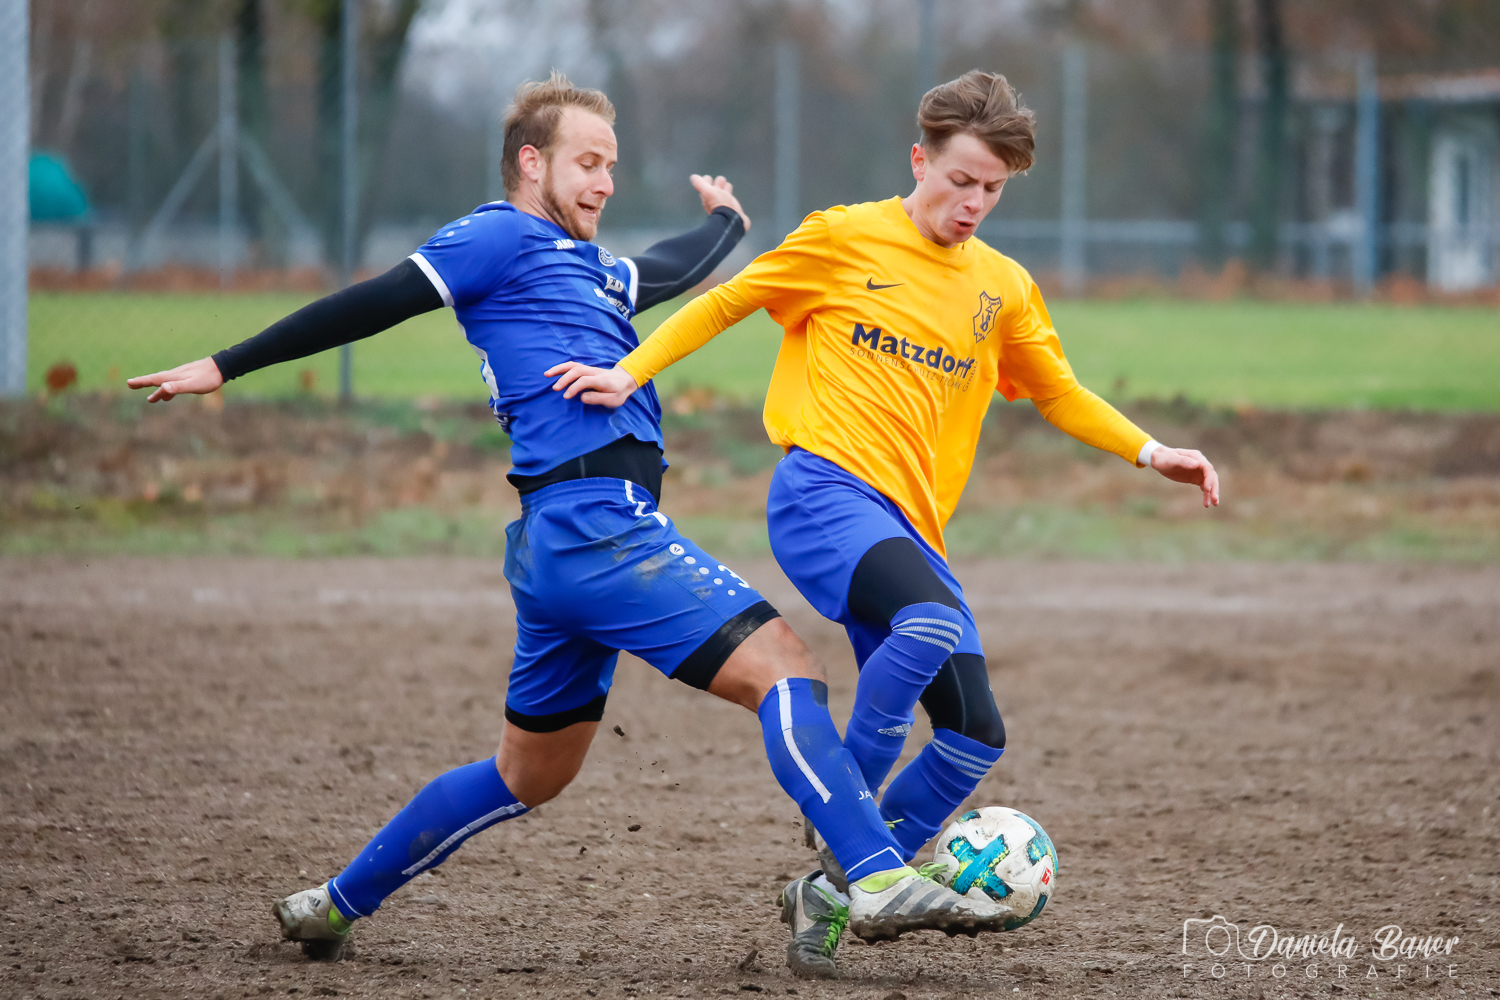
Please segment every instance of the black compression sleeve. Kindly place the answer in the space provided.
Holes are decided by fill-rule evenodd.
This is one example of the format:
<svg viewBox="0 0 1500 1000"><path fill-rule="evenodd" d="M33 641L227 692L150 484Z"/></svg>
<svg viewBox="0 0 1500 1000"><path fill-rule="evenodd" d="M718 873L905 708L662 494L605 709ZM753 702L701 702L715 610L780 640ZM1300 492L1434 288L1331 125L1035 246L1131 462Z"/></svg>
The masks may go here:
<svg viewBox="0 0 1500 1000"><path fill-rule="evenodd" d="M683 293L707 277L738 243L745 233L744 222L739 213L725 205L715 209L704 224L693 231L654 244L641 255L630 257L636 268L638 280L635 309L640 312Z"/></svg>
<svg viewBox="0 0 1500 1000"><path fill-rule="evenodd" d="M311 303L237 345L214 354L212 358L225 381L271 365L305 357L371 336L413 317L440 308L444 304L438 291L416 263L408 258L382 275L351 286Z"/></svg>

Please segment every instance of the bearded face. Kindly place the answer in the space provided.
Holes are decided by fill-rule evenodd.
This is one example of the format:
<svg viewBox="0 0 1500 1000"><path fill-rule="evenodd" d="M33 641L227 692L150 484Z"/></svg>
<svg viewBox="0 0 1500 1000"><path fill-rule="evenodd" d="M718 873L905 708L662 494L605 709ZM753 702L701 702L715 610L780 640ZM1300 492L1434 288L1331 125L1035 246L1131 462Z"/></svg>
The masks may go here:
<svg viewBox="0 0 1500 1000"><path fill-rule="evenodd" d="M549 217L573 239L586 242L592 241L598 230L598 219L603 206L603 198L594 212L587 217L575 200L565 200L558 195L553 162L549 158L543 182L540 187L540 198Z"/></svg>

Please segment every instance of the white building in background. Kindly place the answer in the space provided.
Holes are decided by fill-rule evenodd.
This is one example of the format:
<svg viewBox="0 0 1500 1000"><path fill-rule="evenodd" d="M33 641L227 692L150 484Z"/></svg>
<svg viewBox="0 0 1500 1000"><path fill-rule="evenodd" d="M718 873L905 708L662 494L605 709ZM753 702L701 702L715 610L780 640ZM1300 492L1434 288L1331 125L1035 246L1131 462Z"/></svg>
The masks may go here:
<svg viewBox="0 0 1500 1000"><path fill-rule="evenodd" d="M1402 273L1424 280L1431 289L1444 292L1467 292L1500 284L1500 67L1473 71L1386 76L1379 78L1378 175L1379 205L1378 274ZM1353 200L1355 100L1351 81L1309 73L1299 80L1298 97L1303 110L1297 130L1297 197L1288 228L1299 242L1294 271L1317 279L1347 275L1355 243L1365 229Z"/></svg>
<svg viewBox="0 0 1500 1000"><path fill-rule="evenodd" d="M1446 291L1465 291L1493 284L1496 280L1494 234L1497 222L1496 207L1500 202L1500 171L1495 167L1500 141L1494 115L1450 114L1432 133L1428 194L1428 281L1431 286Z"/></svg>

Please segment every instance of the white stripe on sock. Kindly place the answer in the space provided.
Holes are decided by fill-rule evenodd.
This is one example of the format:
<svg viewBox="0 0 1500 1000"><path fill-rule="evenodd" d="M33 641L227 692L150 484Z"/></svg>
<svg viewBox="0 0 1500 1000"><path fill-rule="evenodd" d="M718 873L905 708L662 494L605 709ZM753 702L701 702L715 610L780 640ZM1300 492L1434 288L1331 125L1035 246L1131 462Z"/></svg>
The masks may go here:
<svg viewBox="0 0 1500 1000"><path fill-rule="evenodd" d="M934 738L931 743L939 752L953 759L961 761L971 767L987 768L993 766L991 762L959 750Z"/></svg>
<svg viewBox="0 0 1500 1000"><path fill-rule="evenodd" d="M336 878L328 882L328 890L335 906L347 920L351 914L359 919L369 915L360 912L350 904L343 892L338 889Z"/></svg>
<svg viewBox="0 0 1500 1000"><path fill-rule="evenodd" d="M825 804L831 800L831 793L808 764L795 742L792 731L793 725L789 684L785 679L779 679L777 684L780 720L784 741L794 761Z"/></svg>
<svg viewBox="0 0 1500 1000"><path fill-rule="evenodd" d="M411 877L421 872L447 849L464 838L505 817L528 809L525 805L519 802L515 802L492 812L467 825L447 838L416 864L402 871L403 876Z"/></svg>
<svg viewBox="0 0 1500 1000"><path fill-rule="evenodd" d="M920 633L934 636L951 641L955 641L953 634L949 631L938 629L933 627L903 623L894 630L905 634Z"/></svg>
<svg viewBox="0 0 1500 1000"><path fill-rule="evenodd" d="M894 634L900 635L911 638L938 646L951 653L957 644L950 642L946 642L923 635L905 632L898 629Z"/></svg>
<svg viewBox="0 0 1500 1000"><path fill-rule="evenodd" d="M985 767L986 769L993 766L995 762L971 753L966 752L943 742L935 738L932 742L936 744L948 752L972 761L977 765Z"/></svg>
<svg viewBox="0 0 1500 1000"><path fill-rule="evenodd" d="M978 767L968 761L956 756L946 748L934 741L933 745L937 753L962 772L976 779L981 779L988 773L988 767Z"/></svg>
<svg viewBox="0 0 1500 1000"><path fill-rule="evenodd" d="M902 620L901 625L909 623L938 626L951 631L955 634L955 638L961 637L963 627L947 620L922 617L913 617Z"/></svg>
<svg viewBox="0 0 1500 1000"><path fill-rule="evenodd" d="M900 867L905 867L905 863L894 849L886 847L865 858L851 866L845 869L846 873L849 871L856 870L863 865L884 853L890 852L896 859L896 864L891 866L892 869ZM876 874L874 871L867 874Z"/></svg>

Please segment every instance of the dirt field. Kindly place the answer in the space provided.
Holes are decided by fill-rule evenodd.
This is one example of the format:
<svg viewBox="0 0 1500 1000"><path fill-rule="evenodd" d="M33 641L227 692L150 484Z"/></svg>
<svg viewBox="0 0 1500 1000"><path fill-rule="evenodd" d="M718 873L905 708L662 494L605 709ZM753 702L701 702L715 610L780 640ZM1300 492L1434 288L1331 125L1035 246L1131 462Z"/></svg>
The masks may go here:
<svg viewBox="0 0 1500 1000"><path fill-rule="evenodd" d="M270 995L437 997L761 994L885 998L1140 996L1496 995L1500 979L1500 568L1236 564L1204 566L980 562L960 566L987 643L1011 747L972 801L1018 806L1048 827L1062 859L1057 898L1030 928L972 940L921 934L873 947L849 939L840 951L845 979L824 985L789 978L773 898L784 880L811 867L793 807L772 781L753 716L668 681L627 657L589 765L560 800L477 837L445 866L402 891L357 931L354 956L336 965L310 965L278 938L268 900L331 876L429 776L494 752L513 625L499 563L476 560L10 560L0 571L0 997L231 997ZM1237 924L1247 951L1251 926L1352 939L1353 955L1213 964L1198 933L1184 956L1183 920L1218 914ZM768 561L740 565L826 658L839 720L852 699L853 669L843 636L808 610ZM1389 924L1408 938L1454 940L1450 954L1376 960L1374 935Z"/></svg>

